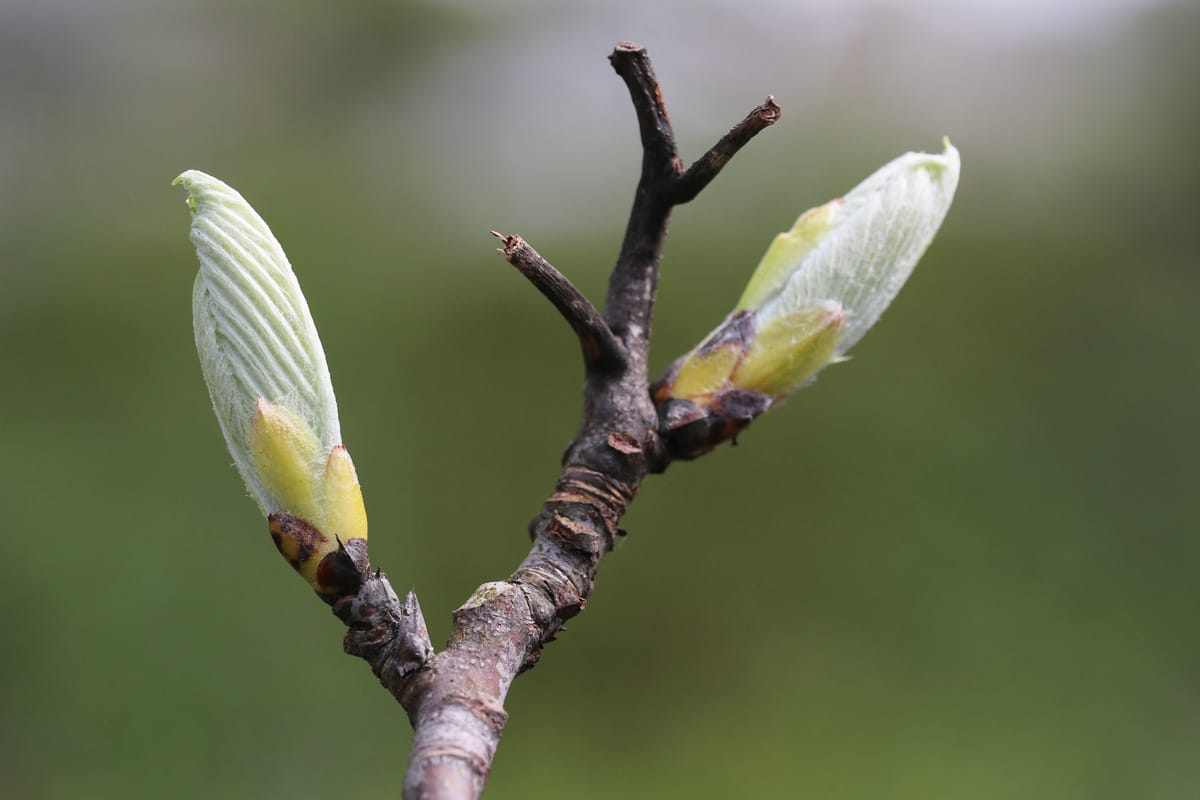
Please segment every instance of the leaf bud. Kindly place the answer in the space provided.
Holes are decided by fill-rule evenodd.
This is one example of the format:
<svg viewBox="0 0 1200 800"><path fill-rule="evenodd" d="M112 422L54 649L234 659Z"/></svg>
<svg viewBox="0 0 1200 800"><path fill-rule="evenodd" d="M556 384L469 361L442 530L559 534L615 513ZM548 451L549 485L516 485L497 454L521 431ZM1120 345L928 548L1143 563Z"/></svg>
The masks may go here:
<svg viewBox="0 0 1200 800"><path fill-rule="evenodd" d="M192 218L190 237L201 264L193 289L193 320L196 346L216 417L234 464L252 496L268 519L272 536L284 557L320 592L330 592L319 577L321 561L338 553L340 543L367 538L367 521L357 474L341 439L337 407L325 355L306 300L280 244L262 219L237 191L207 174L190 169L174 181L187 189Z"/></svg>

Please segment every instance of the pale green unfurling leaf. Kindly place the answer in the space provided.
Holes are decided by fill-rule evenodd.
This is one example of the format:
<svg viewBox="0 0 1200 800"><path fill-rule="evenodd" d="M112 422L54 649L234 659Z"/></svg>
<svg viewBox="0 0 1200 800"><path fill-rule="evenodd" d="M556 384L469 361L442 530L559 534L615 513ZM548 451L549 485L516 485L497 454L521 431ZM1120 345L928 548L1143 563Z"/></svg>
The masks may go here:
<svg viewBox="0 0 1200 800"><path fill-rule="evenodd" d="M866 333L896 296L936 234L950 206L958 182L960 163L958 151L946 140L943 154L907 153L881 168L841 198L803 214L790 231L778 235L764 256L737 308L758 310L763 317L772 317L831 301L839 303L846 311L846 320L837 349L838 355L845 353Z"/></svg>
<svg viewBox="0 0 1200 800"><path fill-rule="evenodd" d="M235 189L204 173L190 169L175 180L186 188L192 216L191 237L201 265L193 289L194 334L202 369L217 419L234 463L255 500L272 522L272 531L281 550L304 576L317 586L316 571L321 557L336 549L336 541L366 537L366 519L356 474L341 440L338 411L324 351L306 301L285 254L265 222ZM303 530L304 542L290 541L295 530ZM287 524L286 517L305 524Z"/></svg>
<svg viewBox="0 0 1200 800"><path fill-rule="evenodd" d="M866 333L896 296L938 230L953 199L960 171L959 153L947 140L942 154L907 153L881 168L844 196L802 214L791 229L776 236L752 276L733 313L694 350L676 361L652 388L668 436L675 436L675 451L683 457L694 456L735 435L758 414L782 400L813 379L820 369L839 360Z"/></svg>

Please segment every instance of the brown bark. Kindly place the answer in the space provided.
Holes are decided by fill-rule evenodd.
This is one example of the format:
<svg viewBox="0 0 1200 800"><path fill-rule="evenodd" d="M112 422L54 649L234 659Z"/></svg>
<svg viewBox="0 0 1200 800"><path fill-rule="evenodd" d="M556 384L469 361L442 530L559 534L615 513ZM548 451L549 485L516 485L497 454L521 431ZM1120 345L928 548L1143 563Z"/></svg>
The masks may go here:
<svg viewBox="0 0 1200 800"><path fill-rule="evenodd" d="M644 48L622 42L609 59L628 87L637 117L643 149L642 166L625 235L610 281L603 316L569 281L518 236L503 236L502 254L553 303L579 337L587 371L580 429L563 457L562 472L554 490L530 524L532 550L508 578L483 585L453 614L454 628L445 650L434 653L415 594L400 600L381 573L370 574L364 542L356 539L341 550L342 567L358 573L360 580L332 602L334 611L348 626L345 651L364 658L385 687L407 710L415 732L403 797L442 800L477 797L483 790L507 716L503 704L513 678L534 665L565 622L585 609L600 561L623 532L618 524L647 474L664 470L673 457L670 440L660 435L660 420L649 391L647 362L656 286L669 217L673 206L690 201L752 137L779 119L779 108L769 97L687 170L680 160L661 91Z"/></svg>

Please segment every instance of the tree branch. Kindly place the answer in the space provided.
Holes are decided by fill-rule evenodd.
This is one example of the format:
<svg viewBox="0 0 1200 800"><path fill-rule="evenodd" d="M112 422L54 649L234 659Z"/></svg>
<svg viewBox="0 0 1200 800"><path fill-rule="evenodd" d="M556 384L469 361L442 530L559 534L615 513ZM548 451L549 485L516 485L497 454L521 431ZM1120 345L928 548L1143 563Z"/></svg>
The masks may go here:
<svg viewBox="0 0 1200 800"><path fill-rule="evenodd" d="M584 391L584 410L579 431L563 457L563 474L529 527L533 543L529 554L506 580L484 584L453 614L454 628L445 650L432 656L415 596L410 593L402 605L382 574L369 574L365 554L348 553L361 577L361 587L333 600L334 611L350 626L345 650L366 659L383 684L406 707L415 732L404 788L405 799L458 800L477 797L483 789L507 716L502 705L514 677L538 662L545 644L555 638L565 621L585 609L600 561L623 532L618 524L648 473L664 469L670 457L658 430L658 417L648 389L647 359L656 285L671 207L694 197L745 143L779 116L771 100L754 111L686 172L681 164L660 88L644 48L624 42L609 56L615 70L626 82L635 108L643 147L642 169L621 250L611 276L603 319L577 289L517 236L504 237L504 255L544 293L579 334L589 366Z"/></svg>
<svg viewBox="0 0 1200 800"><path fill-rule="evenodd" d="M643 150L641 173L621 248L610 280L604 315L614 333L624 341L634 361L644 367L648 353L651 322L662 251L672 204L661 189L683 171L677 152L674 134L661 91L645 48L623 41L610 56L610 63L627 85L636 113Z"/></svg>
<svg viewBox="0 0 1200 800"><path fill-rule="evenodd" d="M768 96L764 103L754 109L679 177L675 183L672 199L675 204L683 204L689 202L712 181L731 158L756 135L780 119L781 110L772 97Z"/></svg>
<svg viewBox="0 0 1200 800"><path fill-rule="evenodd" d="M631 42L620 42L608 58L614 69L627 85L636 112L643 151L643 177L649 173L664 177L682 171L682 166L678 159L674 134L661 89L654 72L647 51L641 46Z"/></svg>
<svg viewBox="0 0 1200 800"><path fill-rule="evenodd" d="M506 236L492 230L492 235L502 240L504 245L499 252L531 282L555 307L576 333L582 348L587 373L621 370L626 365L625 349L609 328L602 315L572 283L518 235Z"/></svg>
<svg viewBox="0 0 1200 800"><path fill-rule="evenodd" d="M635 358L647 355L660 262L671 210L674 206L690 202L716 177L733 156L755 136L780 118L781 110L772 97L754 109L690 167L685 170L677 152L677 146L661 89L645 49L633 43L622 42L610 56L611 65L627 85L637 116L643 149L642 169L620 254L610 280L605 315L610 327L626 343Z"/></svg>

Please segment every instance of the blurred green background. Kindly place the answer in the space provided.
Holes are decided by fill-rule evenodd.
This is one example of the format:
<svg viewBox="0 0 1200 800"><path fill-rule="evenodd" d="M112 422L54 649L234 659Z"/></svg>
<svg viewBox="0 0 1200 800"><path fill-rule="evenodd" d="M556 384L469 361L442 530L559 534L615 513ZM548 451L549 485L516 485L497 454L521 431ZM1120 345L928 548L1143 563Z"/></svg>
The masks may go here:
<svg viewBox="0 0 1200 800"><path fill-rule="evenodd" d="M233 183L264 215L288 250L322 331L372 522L372 560L419 593L436 642L445 641L450 611L481 582L505 577L527 550L526 525L557 477L557 458L578 421L581 374L574 340L548 304L495 255L489 228L522 234L598 301L619 242L640 159L632 110L605 57L621 38L647 45L687 157L694 157L770 92L785 112L697 201L676 211L664 264L653 358L659 370L727 313L770 237L906 149L937 150L948 133L964 156L960 191L941 234L899 300L853 355L731 447L647 481L625 524L631 535L604 564L589 608L514 687L489 797L1186 798L1200 787L1200 539L1196 536L1197 356L1200 8L1150 0L923 2L425 2L8 0L0 9L0 421L8 455L0 464L6 574L0 585L0 781L11 798L236 798L397 797L411 735L405 717L359 661L340 654L341 626L279 559L224 450L193 352L189 294L196 266L178 172L198 167Z"/></svg>

